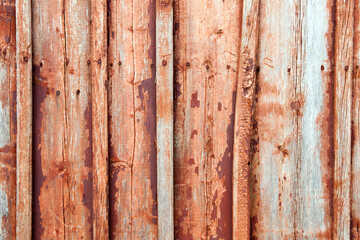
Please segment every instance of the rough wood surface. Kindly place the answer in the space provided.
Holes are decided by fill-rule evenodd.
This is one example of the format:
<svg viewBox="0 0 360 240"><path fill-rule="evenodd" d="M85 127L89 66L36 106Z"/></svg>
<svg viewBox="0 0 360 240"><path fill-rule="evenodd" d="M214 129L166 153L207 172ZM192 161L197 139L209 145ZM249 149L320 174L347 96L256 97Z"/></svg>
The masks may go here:
<svg viewBox="0 0 360 240"><path fill-rule="evenodd" d="M117 0L111 0L109 7L109 87L109 120L110 194L110 239L157 239L157 202L156 195L157 191L156 164L156 114L155 69L155 0L147 0L123 1Z"/></svg>
<svg viewBox="0 0 360 240"><path fill-rule="evenodd" d="M64 133L63 137L64 141L64 152L62 169L64 174L63 183L63 190L64 234L66 239L91 239L92 233L93 213L92 202L93 198L92 181L92 157L91 153L92 149L91 99L91 90L95 88L91 85L90 67L87 61L91 59L90 28L90 1L64 0L64 9L63 21L65 33L65 54L64 77L64 97L65 112L63 112L65 118ZM42 68L47 68L44 63Z"/></svg>
<svg viewBox="0 0 360 240"><path fill-rule="evenodd" d="M156 95L157 133L157 180L158 226L158 239L174 239L174 213L173 204L174 200L173 177L173 1L156 0Z"/></svg>
<svg viewBox="0 0 360 240"><path fill-rule="evenodd" d="M234 132L234 113L236 92L236 81L238 73L238 59L241 16L241 1L232 0L228 1L213 1L201 0L197 1L177 0L174 6L174 46L175 52L174 67L175 108L174 171L175 209L175 239L231 239L232 235L232 163Z"/></svg>
<svg viewBox="0 0 360 240"><path fill-rule="evenodd" d="M92 164L93 172L93 212L94 216L93 229L93 239L108 239L109 235L108 222L108 139L107 84L107 76L108 71L107 66L107 0L91 0L91 57L92 55L91 67L92 75L91 79L92 97L92 148L93 160Z"/></svg>
<svg viewBox="0 0 360 240"><path fill-rule="evenodd" d="M64 78L65 72L65 36L63 8L63 2L54 0L50 1L36 0L32 0L33 60L33 117L34 121L33 126L33 190L33 238L38 239L42 238L49 239L56 237L59 239L64 239L66 226L64 208L65 210L65 195L64 191L68 172L68 168L67 163L64 158L65 150L65 90Z"/></svg>
<svg viewBox="0 0 360 240"><path fill-rule="evenodd" d="M89 3L84 1L52 1L32 0L33 26L33 85L34 121L33 128L34 135L33 148L34 168L33 235L35 239L50 239L91 238L92 214L91 141L91 123L89 102L90 96L90 71L87 63L90 58L89 17ZM80 95L76 91L80 89Z"/></svg>
<svg viewBox="0 0 360 240"><path fill-rule="evenodd" d="M0 0L0 239L273 239L360 239L360 176L360 125L359 121L360 95L360 0L211 0L85 0Z"/></svg>
<svg viewBox="0 0 360 240"><path fill-rule="evenodd" d="M34 60L33 64L34 78L34 167L34 238L50 238L65 239L82 238L89 239L92 235L92 223L93 219L92 206L93 193L92 188L92 168L91 103L91 75L89 62L91 58L90 43L90 3L86 1L50 1L34 0L33 5L33 30Z"/></svg>
<svg viewBox="0 0 360 240"><path fill-rule="evenodd" d="M254 107L254 100L256 84L257 54L257 50L259 31L259 0L245 0L243 3L242 13L241 41L240 45L236 100L235 113L234 140L233 170L233 239L250 239L250 180L251 154L251 138Z"/></svg>
<svg viewBox="0 0 360 240"><path fill-rule="evenodd" d="M32 106L32 53L31 14L31 1L27 0L16 0L16 66L17 106L17 130L16 153L16 183L17 187L16 200L16 239L30 239L32 231Z"/></svg>
<svg viewBox="0 0 360 240"><path fill-rule="evenodd" d="M334 212L333 235L335 239L350 239L350 195L351 173L351 114L352 92L353 49L354 31L354 0L336 0L336 16L335 39L335 81L334 85L335 89L334 103L335 107L334 122L334 146L335 152L334 175Z"/></svg>
<svg viewBox="0 0 360 240"><path fill-rule="evenodd" d="M352 141L351 145L352 149L351 182L351 199L350 197L351 205L351 239L360 239L360 111L360 69L359 71L360 63L360 0L355 0L354 3L355 7L354 16L354 43L353 56L354 54L353 63L353 71L352 94L352 123L351 127L352 131Z"/></svg>
<svg viewBox="0 0 360 240"><path fill-rule="evenodd" d="M251 189L251 227L252 237L258 239L314 239L330 239L332 235L332 170L334 156L333 151L333 74L333 36L334 6L332 0L324 1L277 1L265 0L260 3L260 29L258 62L260 67L260 71L257 76L256 99L256 112L255 116L252 145L254 156L252 164Z"/></svg>
<svg viewBox="0 0 360 240"><path fill-rule="evenodd" d="M17 122L16 113L16 76L15 69L16 53L15 0L2 0L0 3L0 220L0 239L15 239L16 223L15 219L16 211L16 126ZM24 209L23 214L31 209ZM27 227L26 222L23 226Z"/></svg>

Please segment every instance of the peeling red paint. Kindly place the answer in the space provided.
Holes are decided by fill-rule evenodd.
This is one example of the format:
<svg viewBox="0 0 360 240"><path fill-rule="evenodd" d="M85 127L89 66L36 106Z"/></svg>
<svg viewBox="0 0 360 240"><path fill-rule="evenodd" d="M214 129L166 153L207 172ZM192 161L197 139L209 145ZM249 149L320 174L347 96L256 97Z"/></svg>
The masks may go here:
<svg viewBox="0 0 360 240"><path fill-rule="evenodd" d="M196 92L192 94L191 101L191 108L199 108L200 104L200 101L198 99L198 92Z"/></svg>
<svg viewBox="0 0 360 240"><path fill-rule="evenodd" d="M49 93L49 88L45 85L40 85L36 83L36 79L34 79L33 88L33 117L36 121L33 121L33 169L34 167L33 174L33 223L37 223L33 225L33 237L36 239L40 239L44 231L44 228L42 224L42 220L40 208L40 192L46 179L42 171L42 164L41 151L42 135L41 131L43 122L44 120L42 110L41 112L42 105ZM33 72L36 74L36 71Z"/></svg>

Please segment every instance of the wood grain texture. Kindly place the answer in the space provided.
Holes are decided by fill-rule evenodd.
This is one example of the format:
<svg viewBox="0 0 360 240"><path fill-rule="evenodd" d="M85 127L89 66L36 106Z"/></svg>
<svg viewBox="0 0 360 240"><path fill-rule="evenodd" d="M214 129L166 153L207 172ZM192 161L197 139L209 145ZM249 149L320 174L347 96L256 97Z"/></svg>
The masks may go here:
<svg viewBox="0 0 360 240"><path fill-rule="evenodd" d="M173 177L173 1L156 0L156 95L157 133L157 187L158 191L157 195L158 211L158 239L174 239L174 210L173 206L174 200Z"/></svg>
<svg viewBox="0 0 360 240"><path fill-rule="evenodd" d="M360 122L359 118L360 98L360 0L211 0L60 0L0 0L0 239L360 239Z"/></svg>
<svg viewBox="0 0 360 240"><path fill-rule="evenodd" d="M175 239L231 239L232 235L232 164L234 131L234 118L236 90L236 81L238 73L238 59L241 16L241 1L223 1L219 0L211 1L201 0L197 1L177 0L174 6L174 43L175 53L174 66L175 88L174 165L175 216Z"/></svg>
<svg viewBox="0 0 360 240"><path fill-rule="evenodd" d="M90 43L90 1L68 1L33 1L33 22L34 62L33 70L34 74L34 119L34 166L34 238L56 238L60 239L85 238L91 238L93 218L92 205L93 193L92 176L91 95L91 75L89 62L91 58Z"/></svg>
<svg viewBox="0 0 360 240"><path fill-rule="evenodd" d="M65 110L66 106L65 97L65 55L66 51L65 46L64 2L53 0L49 1L39 0L32 0L33 64L33 171L33 239L50 239L55 238L60 239L64 239L68 228L76 228L76 226L68 225L65 218L66 214L65 209L74 212L74 208L67 208L66 201L69 196L65 191L67 188L67 180L69 173L69 162L65 158L66 153L65 145L66 119ZM81 198L76 200L81 202Z"/></svg>
<svg viewBox="0 0 360 240"><path fill-rule="evenodd" d="M334 176L334 212L333 235L335 239L350 239L350 195L351 173L351 119L352 87L353 55L354 25L354 0L336 0L336 17L335 40L335 98L334 131L335 144L334 145L335 153Z"/></svg>
<svg viewBox="0 0 360 240"><path fill-rule="evenodd" d="M156 128L156 118L155 51L155 0L127 0L123 1L111 0L109 7L109 86L109 120L110 194L110 239L157 239L157 191Z"/></svg>
<svg viewBox="0 0 360 240"><path fill-rule="evenodd" d="M87 62L91 57L90 22L90 1L64 0L64 14L65 46L64 87L65 122L64 131L64 163L63 168L64 174L63 191L64 233L66 239L91 239L92 235L93 213L92 164L92 157L91 153L92 149L91 98L91 90L96 88L91 84L91 69ZM42 68L47 68L44 63Z"/></svg>
<svg viewBox="0 0 360 240"><path fill-rule="evenodd" d="M257 50L259 31L259 0L245 0L243 3L242 15L241 39L239 55L239 59L236 100L235 113L234 138L233 171L233 239L250 239L250 186L251 150L251 138L254 107L254 100L256 84L257 54Z"/></svg>
<svg viewBox="0 0 360 240"><path fill-rule="evenodd" d="M0 239L15 239L16 225L16 144L16 129L17 125L16 110L16 72L15 68L16 56L16 38L15 15L15 0L4 0L0 2L0 216L1 220L0 225Z"/></svg>
<svg viewBox="0 0 360 240"><path fill-rule="evenodd" d="M333 27L334 15L331 10L335 7L332 1L270 1L265 0L260 3L260 36L258 61L260 69L257 79L256 113L253 128L252 150L254 154L252 165L251 188L251 227L252 237L258 239L330 239L332 235L332 169L334 159L333 148L333 59Z"/></svg>
<svg viewBox="0 0 360 240"><path fill-rule="evenodd" d="M16 201L16 239L30 239L32 231L32 145L32 46L31 42L32 38L31 29L31 1L25 0L16 0L16 62L17 66L16 70L17 100L17 129L16 154L16 177L17 188Z"/></svg>
<svg viewBox="0 0 360 240"><path fill-rule="evenodd" d="M92 164L93 170L93 189L94 193L93 206L94 217L93 228L93 239L109 239L108 218L108 135L107 86L107 79L108 75L107 62L107 0L98 1L92 0L91 5L91 51L92 59L91 63L92 101L92 147L93 160Z"/></svg>
<svg viewBox="0 0 360 240"><path fill-rule="evenodd" d="M354 50L353 55L353 70L352 93L352 104L351 117L352 123L351 127L352 131L351 133L352 137L351 147L352 147L351 157L352 161L351 170L351 195L350 199L351 203L351 230L350 235L352 239L360 239L360 191L359 193L360 185L360 111L360 72L359 68L360 64L360 0L354 0L354 39L353 46Z"/></svg>

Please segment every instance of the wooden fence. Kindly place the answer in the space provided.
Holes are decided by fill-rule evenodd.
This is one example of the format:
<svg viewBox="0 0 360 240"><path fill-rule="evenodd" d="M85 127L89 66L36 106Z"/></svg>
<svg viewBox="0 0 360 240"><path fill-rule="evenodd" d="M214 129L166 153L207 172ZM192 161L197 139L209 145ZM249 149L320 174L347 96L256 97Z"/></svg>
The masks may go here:
<svg viewBox="0 0 360 240"><path fill-rule="evenodd" d="M256 239L360 239L360 11L360 0L92 0L0 0L0 239Z"/></svg>

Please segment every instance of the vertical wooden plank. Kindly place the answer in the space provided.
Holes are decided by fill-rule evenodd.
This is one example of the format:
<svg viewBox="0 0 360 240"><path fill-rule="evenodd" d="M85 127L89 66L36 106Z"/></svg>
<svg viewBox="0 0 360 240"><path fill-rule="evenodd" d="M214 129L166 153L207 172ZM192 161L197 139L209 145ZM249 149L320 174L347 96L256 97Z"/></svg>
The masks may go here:
<svg viewBox="0 0 360 240"><path fill-rule="evenodd" d="M334 91L333 86L334 82L333 75L333 48L334 24L335 16L333 11L334 7L334 0L320 1L299 1L299 13L298 30L300 35L297 39L297 63L291 67L291 71L296 69L296 97L295 101L290 103L292 111L297 113L296 128L297 128L295 174L295 187L293 198L296 202L294 216L296 238L332 239L332 204L333 196L332 187L334 155L333 127Z"/></svg>
<svg viewBox="0 0 360 240"><path fill-rule="evenodd" d="M257 48L259 32L259 0L245 0L243 3L242 16L241 39L239 55L239 61L237 85L237 91L235 111L234 140L233 171L233 239L250 239L250 175L251 153L250 145L251 141L252 125L254 109L254 100L256 84L257 54Z"/></svg>
<svg viewBox="0 0 360 240"><path fill-rule="evenodd" d="M251 204L252 210L251 227L252 237L259 239L286 239L309 238L330 239L332 235L332 168L334 159L333 148L333 80L332 76L333 70L333 15L334 1L275 1L265 0L260 3L260 26L259 61L260 71L257 78L256 114L254 124L254 134L252 142L254 157L252 164L251 195Z"/></svg>
<svg viewBox="0 0 360 240"><path fill-rule="evenodd" d="M93 239L108 239L108 180L108 130L107 89L107 48L108 44L107 33L107 0L91 0L91 50L92 60L91 64L92 100L92 134L93 140L92 144L93 150L93 182L94 196L93 209L94 213L93 232Z"/></svg>
<svg viewBox="0 0 360 240"><path fill-rule="evenodd" d="M109 83L110 87L109 92L109 159L110 163L109 168L110 172L109 187L109 227L111 239L131 239L131 194L132 189L131 180L132 172L131 165L133 161L133 157L135 137L135 124L133 119L134 109L134 105L133 98L134 90L131 82L134 76L132 34L131 29L133 29L133 11L131 1L123 1L122 6L119 1L115 0L110 2L109 33Z"/></svg>
<svg viewBox="0 0 360 240"><path fill-rule="evenodd" d="M265 0L260 5L259 47L258 60L260 71L257 76L256 114L254 124L253 148L254 154L252 163L251 198L251 234L254 239L268 239L295 238L294 227L294 213L292 196L295 174L294 166L296 159L296 126L297 112L292 112L291 105L292 100L296 103L294 77L287 74L287 69L293 70L293 74L296 74L296 68L291 69L292 66L296 66L296 51L298 46L295 37L297 27L295 16L300 17L295 5L299 1L275 1Z"/></svg>
<svg viewBox="0 0 360 240"><path fill-rule="evenodd" d="M360 185L360 111L360 72L359 68L360 64L360 0L354 0L354 33L353 52L354 56L353 61L353 71L352 94L352 121L351 130L352 140L351 144L352 150L351 157L352 161L351 170L351 225L351 239L360 239L360 191L359 193Z"/></svg>
<svg viewBox="0 0 360 240"><path fill-rule="evenodd" d="M128 0L124 1L112 0L110 4L109 33L109 122L110 190L109 196L110 202L110 239L157 239L157 210L156 193L157 195L156 124L155 47L155 0Z"/></svg>
<svg viewBox="0 0 360 240"><path fill-rule="evenodd" d="M175 11L174 31L175 53L174 63L175 67L175 120L174 161L175 217L175 239L232 239L232 169L234 130L234 116L236 93L236 83L238 68L239 39L241 26L241 1L232 0L228 1L217 0L213 1L201 0L197 1L177 0L174 7Z"/></svg>
<svg viewBox="0 0 360 240"><path fill-rule="evenodd" d="M92 138L91 131L92 127L91 120L91 70L88 62L91 58L90 19L90 1L65 0L64 5L65 51L64 86L65 103L65 125L64 140L65 144L64 157L64 170L66 173L66 181L63 186L64 202L63 210L64 214L65 234L66 239L92 239L93 212L92 169Z"/></svg>
<svg viewBox="0 0 360 240"><path fill-rule="evenodd" d="M157 0L156 3L156 95L157 133L157 186L158 192L157 196L158 208L158 239L174 239L174 213L173 204L174 200L173 177L173 1L167 1Z"/></svg>
<svg viewBox="0 0 360 240"><path fill-rule="evenodd" d="M32 215L32 52L31 15L31 1L25 0L16 0L16 54L17 104L17 130L16 153L17 157L16 166L17 185L16 204L16 239L30 239L32 231L32 223L31 219Z"/></svg>
<svg viewBox="0 0 360 240"><path fill-rule="evenodd" d="M69 162L65 157L66 153L65 144L66 117L65 114L65 85L64 81L65 69L65 42L64 1L50 0L32 0L33 68L33 165L33 238L36 239L65 239L67 230L72 228L76 229L76 226L67 225L65 217L65 208L69 211L74 211L73 206L66 206L65 199L68 196L65 191L67 187L67 178L70 173Z"/></svg>
<svg viewBox="0 0 360 240"><path fill-rule="evenodd" d="M0 227L0 239L15 239L16 223L15 219L16 211L16 123L16 77L15 72L16 50L16 45L15 8L15 0L4 0L0 2L0 216L1 220Z"/></svg>
<svg viewBox="0 0 360 240"><path fill-rule="evenodd" d="M334 125L335 147L334 182L334 214L333 235L335 239L350 239L350 194L351 172L351 112L353 56L354 24L354 0L336 0L336 17L335 40L335 106Z"/></svg>

